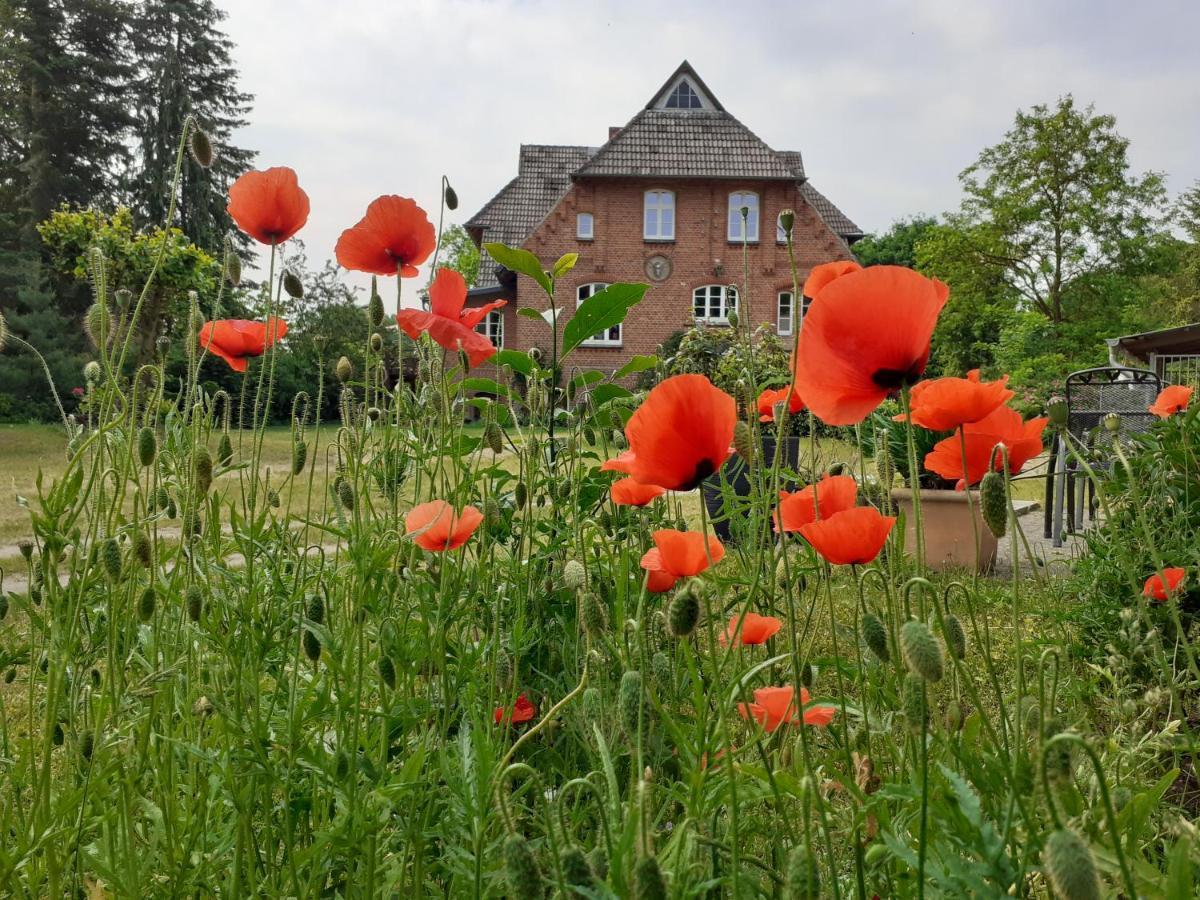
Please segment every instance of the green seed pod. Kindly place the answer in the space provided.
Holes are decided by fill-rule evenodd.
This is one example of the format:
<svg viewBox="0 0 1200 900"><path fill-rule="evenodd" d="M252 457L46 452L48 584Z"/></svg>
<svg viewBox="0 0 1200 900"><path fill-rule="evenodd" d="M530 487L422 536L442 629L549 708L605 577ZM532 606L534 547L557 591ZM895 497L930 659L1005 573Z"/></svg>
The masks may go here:
<svg viewBox="0 0 1200 900"><path fill-rule="evenodd" d="M232 286L236 287L240 285L242 274L242 265L239 255L231 248L225 253L225 267L226 279Z"/></svg>
<svg viewBox="0 0 1200 900"><path fill-rule="evenodd" d="M305 440L297 440L293 446L292 457L292 472L293 476L299 476L304 470L307 459L307 446Z"/></svg>
<svg viewBox="0 0 1200 900"><path fill-rule="evenodd" d="M807 844L801 843L794 847L788 855L786 870L786 896L792 900L820 900L820 879L817 861Z"/></svg>
<svg viewBox="0 0 1200 900"><path fill-rule="evenodd" d="M660 650L655 652L651 659L651 670L660 691L669 694L673 692L675 682L670 660L666 653Z"/></svg>
<svg viewBox="0 0 1200 900"><path fill-rule="evenodd" d="M943 625L943 635L947 648L954 658L961 660L965 658L966 650L966 636L961 622L954 614L946 615Z"/></svg>
<svg viewBox="0 0 1200 900"><path fill-rule="evenodd" d="M542 890L542 878L534 855L529 843L523 836L513 833L506 838L503 849L506 876L513 897L530 898L541 896Z"/></svg>
<svg viewBox="0 0 1200 900"><path fill-rule="evenodd" d="M319 639L314 632L306 628L302 634L302 647L305 654L310 660L315 663L319 660L321 653L321 644Z"/></svg>
<svg viewBox="0 0 1200 900"><path fill-rule="evenodd" d="M18 542L18 548L21 555L27 562L31 561L34 548L33 542L28 539L23 539Z"/></svg>
<svg viewBox="0 0 1200 900"><path fill-rule="evenodd" d="M227 466L233 461L233 448L231 439L229 434L223 433L218 443L217 454L217 459L221 466Z"/></svg>
<svg viewBox="0 0 1200 900"><path fill-rule="evenodd" d="M518 482L514 490L514 500L515 506L519 509L523 509L526 505L528 498L528 490L525 482Z"/></svg>
<svg viewBox="0 0 1200 900"><path fill-rule="evenodd" d="M367 418L372 422L376 422L381 418L382 412L378 407L372 406L366 410Z"/></svg>
<svg viewBox="0 0 1200 900"><path fill-rule="evenodd" d="M829 477L836 477L846 474L847 468L846 464L843 462L838 462L829 466L827 473Z"/></svg>
<svg viewBox="0 0 1200 900"><path fill-rule="evenodd" d="M138 606L138 614L142 622L147 622L153 618L157 603L157 595L154 588L152 586L145 588L141 595Z"/></svg>
<svg viewBox="0 0 1200 900"><path fill-rule="evenodd" d="M1122 422L1120 414L1115 412L1110 412L1103 417L1102 422L1104 428L1111 434L1115 434L1120 431Z"/></svg>
<svg viewBox="0 0 1200 900"><path fill-rule="evenodd" d="M199 622L202 616L204 606L202 589L198 585L194 585L189 586L186 592L186 603L189 619L193 622Z"/></svg>
<svg viewBox="0 0 1200 900"><path fill-rule="evenodd" d="M645 699L641 674L636 670L628 670L623 675L619 686L618 699L618 706L622 725L630 742L636 742L640 733L644 738L648 730L650 713Z"/></svg>
<svg viewBox="0 0 1200 900"><path fill-rule="evenodd" d="M353 486L350 481L343 477L339 477L336 482L335 486L338 499L344 508L349 512L354 512L356 498Z"/></svg>
<svg viewBox="0 0 1200 900"><path fill-rule="evenodd" d="M601 598L595 592L587 592L580 595L579 601L581 621L585 632L594 639L606 632L608 628L608 612Z"/></svg>
<svg viewBox="0 0 1200 900"><path fill-rule="evenodd" d="M210 453L205 446L196 447L194 461L194 476L197 493L202 496L208 493L212 483L213 475L213 461Z"/></svg>
<svg viewBox="0 0 1200 900"><path fill-rule="evenodd" d="M208 135L198 128L194 128L190 134L189 143L190 154L195 162L202 167L207 169L213 164L214 153L211 141Z"/></svg>
<svg viewBox="0 0 1200 900"><path fill-rule="evenodd" d="M145 568L150 569L153 563L153 549L151 540L144 532L139 532L135 534L132 543L132 554L135 560Z"/></svg>
<svg viewBox="0 0 1200 900"><path fill-rule="evenodd" d="M1004 475L995 471L989 471L984 475L979 487L981 515L988 528L996 538L1004 537L1007 528L1008 506Z"/></svg>
<svg viewBox="0 0 1200 900"><path fill-rule="evenodd" d="M139 430L137 444L139 461L144 468L153 465L157 452L157 441L155 432L150 426L144 426Z"/></svg>
<svg viewBox="0 0 1200 900"><path fill-rule="evenodd" d="M1047 403L1046 412L1051 424L1058 429L1067 426L1069 415L1069 408L1066 399L1061 396L1052 396Z"/></svg>
<svg viewBox="0 0 1200 900"><path fill-rule="evenodd" d="M15 666L10 668L5 672L4 680L6 684L10 684L14 682L16 677L16 670Z"/></svg>
<svg viewBox="0 0 1200 900"><path fill-rule="evenodd" d="M309 620L316 624L324 624L325 620L325 607L323 599L320 594L313 594L310 599L306 611L306 615Z"/></svg>
<svg viewBox="0 0 1200 900"><path fill-rule="evenodd" d="M961 704L956 700L951 700L946 709L945 722L947 730L953 733L960 732L965 721L965 715Z"/></svg>
<svg viewBox="0 0 1200 900"><path fill-rule="evenodd" d="M1056 896L1065 900L1098 900L1102 895L1100 880L1095 861L1090 848L1080 835L1070 829L1060 828L1052 832L1043 849L1042 861L1047 878L1054 890Z"/></svg>
<svg viewBox="0 0 1200 900"><path fill-rule="evenodd" d="M908 669L930 682L940 681L944 673L944 665L941 645L922 621L910 620L903 625L900 631L900 646L903 658Z"/></svg>
<svg viewBox="0 0 1200 900"><path fill-rule="evenodd" d="M445 182L444 193L444 201L447 209L452 211L458 208L458 198L456 192L448 182Z"/></svg>
<svg viewBox="0 0 1200 900"><path fill-rule="evenodd" d="M91 759L94 751L94 734L90 731L86 731L80 736L79 751L81 761L85 763Z"/></svg>
<svg viewBox="0 0 1200 900"><path fill-rule="evenodd" d="M668 896L666 885L660 868L656 858L652 856L642 856L635 864L632 883L633 889L631 896L634 900L665 900Z"/></svg>
<svg viewBox="0 0 1200 900"><path fill-rule="evenodd" d="M484 430L483 437L484 444L494 453L498 454L503 451L503 437L500 427L494 422L489 422Z"/></svg>
<svg viewBox="0 0 1200 900"><path fill-rule="evenodd" d="M122 569L122 558L120 548L116 539L110 537L104 541L102 548L102 558L105 569L110 578L114 580L119 579Z"/></svg>
<svg viewBox="0 0 1200 900"><path fill-rule="evenodd" d="M882 621L873 612L867 612L862 616L861 628L864 641L870 651L882 662L888 662L890 658L886 629Z"/></svg>
<svg viewBox="0 0 1200 900"><path fill-rule="evenodd" d="M383 322L385 318L385 313L384 304L382 299L375 289L375 282L373 277L372 290L368 306L369 319L372 326L378 328Z"/></svg>
<svg viewBox="0 0 1200 900"><path fill-rule="evenodd" d="M568 886L589 888L595 885L595 877L584 852L578 845L570 845L564 849L560 855L560 865L565 882Z"/></svg>
<svg viewBox="0 0 1200 900"><path fill-rule="evenodd" d="M335 374L339 382L343 384L350 380L353 374L353 365L347 356L341 356L337 361L335 367Z"/></svg>
<svg viewBox="0 0 1200 900"><path fill-rule="evenodd" d="M751 428L745 421L739 420L735 425L733 437L733 444L737 452L749 466L754 463L754 436Z"/></svg>
<svg viewBox="0 0 1200 900"><path fill-rule="evenodd" d="M304 295L304 289L301 279L293 271L289 270L283 274L283 286L286 293L294 299L302 299Z"/></svg>
<svg viewBox="0 0 1200 900"><path fill-rule="evenodd" d="M586 583L586 572L583 565L577 560L572 559L565 562L562 571L562 577L563 585L569 590L576 591L582 588Z"/></svg>
<svg viewBox="0 0 1200 900"><path fill-rule="evenodd" d="M378 666L380 678L387 687L394 690L396 685L396 672L394 664L390 656L385 655L381 655L379 661Z"/></svg>
<svg viewBox="0 0 1200 900"><path fill-rule="evenodd" d="M927 721L928 711L924 691L924 683L921 678L908 672L904 677L901 689L902 710L908 729L914 733L920 733Z"/></svg>
<svg viewBox="0 0 1200 900"><path fill-rule="evenodd" d="M371 335L369 343L372 352L379 355L383 349L384 343L382 335L378 332L376 332Z"/></svg>
<svg viewBox="0 0 1200 900"><path fill-rule="evenodd" d="M794 209L786 208L780 212L778 221L789 241L794 227L796 213Z"/></svg>
<svg viewBox="0 0 1200 900"><path fill-rule="evenodd" d="M689 585L676 591L668 608L667 623L667 628L670 635L680 639L688 637L693 634L697 627L700 615L700 603L695 591Z"/></svg>

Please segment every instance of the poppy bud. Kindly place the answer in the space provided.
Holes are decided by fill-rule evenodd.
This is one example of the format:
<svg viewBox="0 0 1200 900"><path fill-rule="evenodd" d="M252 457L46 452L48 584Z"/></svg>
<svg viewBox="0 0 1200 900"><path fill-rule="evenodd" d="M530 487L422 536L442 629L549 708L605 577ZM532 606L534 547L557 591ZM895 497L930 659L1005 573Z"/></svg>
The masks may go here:
<svg viewBox="0 0 1200 900"><path fill-rule="evenodd" d="M239 286L242 278L242 265L239 255L231 248L225 253L225 272L226 278L231 285L235 287Z"/></svg>
<svg viewBox="0 0 1200 900"><path fill-rule="evenodd" d="M142 622L148 622L153 618L157 602L157 595L155 590L151 585L142 592L138 606L138 614Z"/></svg>
<svg viewBox="0 0 1200 900"><path fill-rule="evenodd" d="M727 314L727 321L732 328L737 328L739 319L736 310L730 309Z"/></svg>
<svg viewBox="0 0 1200 900"><path fill-rule="evenodd" d="M156 457L157 447L156 436L154 430L148 426L144 426L139 430L137 443L139 460L143 467L148 467L152 465Z"/></svg>
<svg viewBox="0 0 1200 900"><path fill-rule="evenodd" d="M747 465L752 465L754 460L754 437L751 427L744 421L740 420L735 423L733 438L733 444L737 452L745 461Z"/></svg>
<svg viewBox="0 0 1200 900"><path fill-rule="evenodd" d="M816 671L814 666L805 660L801 660L798 665L801 685L806 688L812 688L815 678Z"/></svg>
<svg viewBox="0 0 1200 900"><path fill-rule="evenodd" d="M86 380L90 382L98 382L102 376L102 369L97 361L93 360L87 363L83 369L83 373Z"/></svg>
<svg viewBox="0 0 1200 900"><path fill-rule="evenodd" d="M233 458L233 450L231 438L228 433L223 433L218 443L217 454L218 462L223 466L228 466L231 462Z"/></svg>
<svg viewBox="0 0 1200 900"><path fill-rule="evenodd" d="M904 677L901 689L901 695L902 711L908 727L913 733L920 733L927 720L927 710L924 692L924 682L916 676L908 672Z"/></svg>
<svg viewBox="0 0 1200 900"><path fill-rule="evenodd" d="M534 897L541 896L543 890L542 879L534 854L527 840L521 835L512 832L505 840L504 849L505 873L513 897Z"/></svg>
<svg viewBox="0 0 1200 900"><path fill-rule="evenodd" d="M590 888L595 885L595 876L582 849L576 845L570 845L564 849L560 855L560 864L563 874L564 881L568 886Z"/></svg>
<svg viewBox="0 0 1200 900"><path fill-rule="evenodd" d="M1047 877L1056 895L1064 900L1098 900L1102 895L1100 880L1092 852L1082 837L1071 829L1059 828L1052 832L1043 849L1042 863Z"/></svg>
<svg viewBox="0 0 1200 900"><path fill-rule="evenodd" d="M490 497L484 500L483 507L484 518L488 528L494 529L499 527L502 523L502 518L499 506L493 498Z"/></svg>
<svg viewBox="0 0 1200 900"><path fill-rule="evenodd" d="M205 495L211 486L213 475L213 463L211 455L206 447L201 446L196 448L194 460L194 473L196 489L199 495Z"/></svg>
<svg viewBox="0 0 1200 900"><path fill-rule="evenodd" d="M873 612L866 612L862 617L861 628L864 641L870 651L882 662L888 662L890 658L886 629L882 621Z"/></svg>
<svg viewBox="0 0 1200 900"><path fill-rule="evenodd" d="M156 490L154 499L156 508L162 510L166 508L170 502L169 494L165 486L160 485Z"/></svg>
<svg viewBox="0 0 1200 900"><path fill-rule="evenodd" d="M586 572L583 565L577 560L572 559L565 562L562 571L562 580L565 587L570 590L578 590L583 587L586 581Z"/></svg>
<svg viewBox="0 0 1200 900"><path fill-rule="evenodd" d="M666 900L668 894L661 870L656 858L652 856L643 856L636 862L633 874L633 891L631 896L636 900Z"/></svg>
<svg viewBox="0 0 1200 900"><path fill-rule="evenodd" d="M197 585L190 585L186 592L186 605L189 618L192 622L199 622L203 612L203 593L201 588Z"/></svg>
<svg viewBox="0 0 1200 900"><path fill-rule="evenodd" d="M698 624L700 613L699 601L694 590L689 585L676 592L668 608L667 627L670 634L674 637L682 639L693 634Z"/></svg>
<svg viewBox="0 0 1200 900"><path fill-rule="evenodd" d="M335 483L336 494L343 507L349 512L353 512L355 505L355 494L353 486L348 480L343 477L339 476Z"/></svg>
<svg viewBox="0 0 1200 900"><path fill-rule="evenodd" d="M214 153L210 137L203 131L197 127L192 130L189 141L190 154L197 164L204 168L211 167L214 157Z"/></svg>
<svg viewBox="0 0 1200 900"><path fill-rule="evenodd" d="M390 689L395 689L396 683L396 673L394 663L390 657L385 654L380 656L378 667L380 677L383 683Z"/></svg>
<svg viewBox="0 0 1200 900"><path fill-rule="evenodd" d="M519 510L525 507L528 497L528 490L526 485L523 481L519 481L514 490L514 501L515 505Z"/></svg>
<svg viewBox="0 0 1200 900"><path fill-rule="evenodd" d="M306 628L303 632L302 637L302 647L305 654L314 664L319 660L321 653L321 644L319 639L314 632Z"/></svg>
<svg viewBox="0 0 1200 900"><path fill-rule="evenodd" d="M372 326L378 328L383 322L385 318L385 312L383 300L376 290L376 280L374 275L372 279L371 293L368 306L368 313L370 322Z"/></svg>
<svg viewBox="0 0 1200 900"><path fill-rule="evenodd" d="M820 900L820 886L819 871L816 859L806 844L802 843L792 849L787 858L786 876L787 896L799 900Z"/></svg>
<svg viewBox="0 0 1200 900"><path fill-rule="evenodd" d="M345 383L353 376L353 367L351 361L345 356L341 356L338 360L335 366L335 374L339 382Z"/></svg>
<svg viewBox="0 0 1200 900"><path fill-rule="evenodd" d="M961 622L956 615L946 615L943 625L943 635L948 649L955 658L961 660L965 658L966 644L966 636Z"/></svg>
<svg viewBox="0 0 1200 900"><path fill-rule="evenodd" d="M55 746L62 746L65 739L65 735L61 722L56 722L53 729L52 738Z"/></svg>
<svg viewBox="0 0 1200 900"><path fill-rule="evenodd" d="M1046 412L1051 424L1059 428L1067 426L1069 414L1069 408L1066 399L1060 396L1055 396L1050 398L1047 403Z"/></svg>
<svg viewBox="0 0 1200 900"><path fill-rule="evenodd" d="M634 743L640 734L644 737L648 731L650 711L646 704L643 689L643 681L640 672L636 670L628 670L623 674L618 691L618 706L622 725L629 740Z"/></svg>
<svg viewBox="0 0 1200 900"><path fill-rule="evenodd" d="M93 303L86 312L84 320L84 330L94 347L98 349L104 349L111 340L111 314L106 304L102 302Z"/></svg>
<svg viewBox="0 0 1200 900"><path fill-rule="evenodd" d="M302 473L305 467L307 455L307 447L304 440L297 440L293 448L292 457L292 472L293 476L297 476Z"/></svg>
<svg viewBox="0 0 1200 900"><path fill-rule="evenodd" d="M299 277L292 270L286 270L283 276L283 286L286 293L294 299L302 299L304 295L304 290L303 285Z"/></svg>
<svg viewBox="0 0 1200 900"><path fill-rule="evenodd" d="M651 659L651 669L660 690L668 693L674 690L674 677L669 658L666 653L660 650L655 652Z"/></svg>
<svg viewBox="0 0 1200 900"><path fill-rule="evenodd" d="M909 670L930 682L940 681L944 673L944 666L941 646L929 629L923 622L914 619L905 623L900 630L900 645L903 658Z"/></svg>
<svg viewBox="0 0 1200 900"><path fill-rule="evenodd" d="M956 700L951 700L947 706L945 719L946 729L952 733L957 733L962 729L965 719L964 711L961 704Z"/></svg>
<svg viewBox="0 0 1200 900"><path fill-rule="evenodd" d="M269 505L273 508L280 508L281 502L278 492L273 488L267 490L267 498Z"/></svg>
<svg viewBox="0 0 1200 900"><path fill-rule="evenodd" d="M981 515L988 528L996 538L1005 536L1008 517L1008 506L1004 476L995 471L988 471L980 482L980 495Z"/></svg>
<svg viewBox="0 0 1200 900"><path fill-rule="evenodd" d="M1118 433L1121 428L1121 417L1119 413L1111 412L1103 416L1102 423L1104 427L1109 433L1114 434Z"/></svg>
<svg viewBox="0 0 1200 900"><path fill-rule="evenodd" d="M102 549L102 558L105 569L111 579L116 580L120 577L122 566L122 561L120 548L116 538L111 537L105 540Z"/></svg>
<svg viewBox="0 0 1200 900"><path fill-rule="evenodd" d="M457 194L449 182L444 180L444 197L446 208L452 211L457 209L458 203Z"/></svg>
<svg viewBox="0 0 1200 900"><path fill-rule="evenodd" d="M86 762L90 760L94 751L94 735L90 730L82 734L80 739L79 750L81 761Z"/></svg>
<svg viewBox="0 0 1200 900"><path fill-rule="evenodd" d="M183 537L187 540L200 535L203 529L203 524L197 511L190 510L185 513L183 520L181 529Z"/></svg>
<svg viewBox="0 0 1200 900"><path fill-rule="evenodd" d="M381 353L383 348L383 338L381 334L376 332L371 335L370 342L370 346L373 353Z"/></svg>
<svg viewBox="0 0 1200 900"><path fill-rule="evenodd" d="M593 592L586 592L580 596L579 604L580 610L580 616L584 630L590 637L597 638L608 629L608 613L601 598Z"/></svg>
<svg viewBox="0 0 1200 900"><path fill-rule="evenodd" d="M790 238L793 230L795 219L795 209L788 208L781 211L779 215L779 223L786 235Z"/></svg>
<svg viewBox="0 0 1200 900"><path fill-rule="evenodd" d="M33 542L27 539L23 539L18 542L18 549L27 562L31 560L34 547Z"/></svg>
<svg viewBox="0 0 1200 900"><path fill-rule="evenodd" d="M513 661L510 655L504 650L498 650L496 658L496 676L499 688L503 689L510 685L513 675Z"/></svg>
<svg viewBox="0 0 1200 900"><path fill-rule="evenodd" d="M484 443L493 453L500 454L503 450L503 446L502 433L499 425L490 420L484 430L483 437Z"/></svg>
<svg viewBox="0 0 1200 900"><path fill-rule="evenodd" d="M133 537L132 548L133 557L145 568L151 568L153 561L152 557L153 551L151 542L148 536L143 532L139 532Z"/></svg>

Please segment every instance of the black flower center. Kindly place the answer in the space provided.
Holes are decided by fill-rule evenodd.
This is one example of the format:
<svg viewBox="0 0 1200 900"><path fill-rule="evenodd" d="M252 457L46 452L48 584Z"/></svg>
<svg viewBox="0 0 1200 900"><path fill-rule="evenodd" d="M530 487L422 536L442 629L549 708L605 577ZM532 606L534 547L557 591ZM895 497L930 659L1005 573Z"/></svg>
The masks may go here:
<svg viewBox="0 0 1200 900"><path fill-rule="evenodd" d="M875 371L872 375L872 381L879 387L891 392L896 392L903 388L910 387L918 382L924 370L924 366L917 363L904 370L883 368Z"/></svg>
<svg viewBox="0 0 1200 900"><path fill-rule="evenodd" d="M706 458L699 461L696 467L692 478L684 484L680 486L679 490L684 491L689 491L694 489L699 486L702 482L716 471L716 467L712 460Z"/></svg>

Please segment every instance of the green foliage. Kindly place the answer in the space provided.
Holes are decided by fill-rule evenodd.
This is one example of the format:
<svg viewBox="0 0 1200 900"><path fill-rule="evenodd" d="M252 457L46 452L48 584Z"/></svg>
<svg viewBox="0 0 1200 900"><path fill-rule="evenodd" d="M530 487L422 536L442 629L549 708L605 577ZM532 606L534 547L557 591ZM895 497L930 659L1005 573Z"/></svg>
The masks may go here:
<svg viewBox="0 0 1200 900"><path fill-rule="evenodd" d="M853 253L862 266L882 265L892 265L916 268L918 263L916 249L936 226L936 218L922 215L896 221L883 234L867 234L853 245Z"/></svg>

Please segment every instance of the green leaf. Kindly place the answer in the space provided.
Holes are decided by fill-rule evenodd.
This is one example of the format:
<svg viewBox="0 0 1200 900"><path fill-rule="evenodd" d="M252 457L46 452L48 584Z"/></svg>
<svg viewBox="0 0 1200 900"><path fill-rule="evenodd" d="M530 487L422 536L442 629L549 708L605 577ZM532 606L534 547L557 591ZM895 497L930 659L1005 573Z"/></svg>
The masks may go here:
<svg viewBox="0 0 1200 900"><path fill-rule="evenodd" d="M557 260L552 269L552 277L556 279L573 269L577 262L579 254L573 253L566 253Z"/></svg>
<svg viewBox="0 0 1200 900"><path fill-rule="evenodd" d="M566 324L563 334L562 358L584 341L599 333L622 323L631 307L641 301L648 287L644 284L614 284L590 296L578 308L571 320Z"/></svg>
<svg viewBox="0 0 1200 900"><path fill-rule="evenodd" d="M502 349L497 352L494 358L496 366L510 365L514 370L528 377L532 374L535 364L531 357L526 353L521 351Z"/></svg>
<svg viewBox="0 0 1200 900"><path fill-rule="evenodd" d="M469 392L491 394L499 396L508 396L509 392L508 388L489 378L483 377L471 377L463 380L461 384L462 389Z"/></svg>
<svg viewBox="0 0 1200 900"><path fill-rule="evenodd" d="M546 320L540 311L531 307L522 307L517 310L517 314L526 318L546 322Z"/></svg>
<svg viewBox="0 0 1200 900"><path fill-rule="evenodd" d="M553 291L550 279L545 272L539 259L532 253L520 248L512 248L500 243L486 243L484 248L497 263L511 271L526 275L534 279L543 289L547 295L552 295Z"/></svg>
<svg viewBox="0 0 1200 900"><path fill-rule="evenodd" d="M1165 896L1171 900L1186 900L1195 896L1192 890L1194 886L1192 868L1190 861L1190 842L1186 834L1179 838L1169 855L1167 878L1165 889Z"/></svg>
<svg viewBox="0 0 1200 900"><path fill-rule="evenodd" d="M615 384L607 383L598 386L590 392L593 401L598 408L615 399L624 399L632 396L632 392L625 388Z"/></svg>
<svg viewBox="0 0 1200 900"><path fill-rule="evenodd" d="M655 355L636 355L617 372L614 377L619 379L629 375L639 373L654 368L658 363L658 357Z"/></svg>
<svg viewBox="0 0 1200 900"><path fill-rule="evenodd" d="M595 370L589 370L581 373L574 377L571 382L576 388L586 387L603 379L603 373Z"/></svg>

